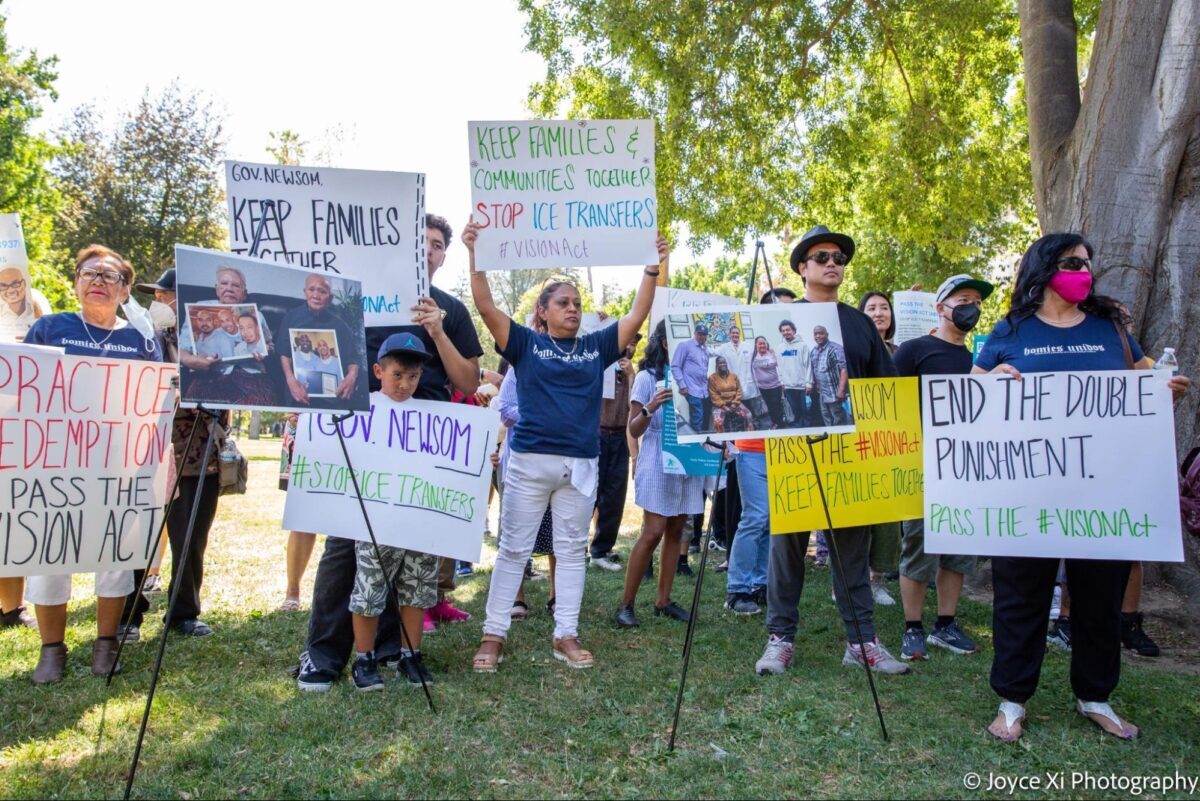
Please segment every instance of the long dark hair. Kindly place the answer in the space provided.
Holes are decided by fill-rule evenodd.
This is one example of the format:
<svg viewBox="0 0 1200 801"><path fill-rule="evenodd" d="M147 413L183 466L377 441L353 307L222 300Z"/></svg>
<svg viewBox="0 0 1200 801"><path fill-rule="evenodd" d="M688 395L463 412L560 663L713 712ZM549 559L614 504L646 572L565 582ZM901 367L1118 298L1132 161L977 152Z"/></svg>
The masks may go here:
<svg viewBox="0 0 1200 801"><path fill-rule="evenodd" d="M644 351L644 356L638 366L639 371L650 370L656 381L661 380L668 363L668 354L663 345L666 341L665 318L655 326L648 339Z"/></svg>
<svg viewBox="0 0 1200 801"><path fill-rule="evenodd" d="M1010 308L1005 320L1012 326L1033 315L1043 304L1045 288L1058 269L1055 263L1066 252L1080 245L1085 247L1089 259L1093 258L1095 248L1079 233L1052 233L1039 238L1026 251L1021 260L1010 302ZM1093 286L1086 299L1079 304L1079 308L1085 312L1107 320L1112 320L1125 327L1130 321L1130 316L1114 298L1096 294L1095 275L1093 271Z"/></svg>
<svg viewBox="0 0 1200 801"><path fill-rule="evenodd" d="M890 311L890 320L889 325L884 334L883 339L890 342L894 338L896 326L894 307L891 298L885 293L878 291L869 291L863 295L858 304L858 310L865 313L865 307L872 297L881 297L888 303Z"/></svg>

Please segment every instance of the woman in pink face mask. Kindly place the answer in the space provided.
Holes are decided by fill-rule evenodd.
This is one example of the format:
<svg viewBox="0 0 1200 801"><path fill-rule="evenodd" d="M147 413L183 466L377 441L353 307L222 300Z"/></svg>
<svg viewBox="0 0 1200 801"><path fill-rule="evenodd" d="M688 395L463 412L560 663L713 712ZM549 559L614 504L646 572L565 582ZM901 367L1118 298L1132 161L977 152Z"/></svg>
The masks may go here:
<svg viewBox="0 0 1200 801"><path fill-rule="evenodd" d="M1092 266L1093 248L1080 234L1045 235L1031 246L1021 261L1008 315L993 328L972 372L1004 373L1020 380L1023 373L1150 369L1153 363L1124 329L1130 318L1116 300L1096 293ZM991 675L992 688L1001 698L999 713L987 730L1000 740L1011 741L1021 737L1025 715L1024 705L1035 692L1046 645L1049 607L1060 560L1047 558L993 557L993 625L995 652ZM1107 701L1118 683L1121 659L1120 611L1131 567L1128 561L1067 559L1066 571L1073 602L1071 625L1071 682L1079 712L1108 734L1127 740L1138 736L1138 728L1117 715ZM1188 378L1175 375L1169 383L1177 402L1191 385Z"/></svg>

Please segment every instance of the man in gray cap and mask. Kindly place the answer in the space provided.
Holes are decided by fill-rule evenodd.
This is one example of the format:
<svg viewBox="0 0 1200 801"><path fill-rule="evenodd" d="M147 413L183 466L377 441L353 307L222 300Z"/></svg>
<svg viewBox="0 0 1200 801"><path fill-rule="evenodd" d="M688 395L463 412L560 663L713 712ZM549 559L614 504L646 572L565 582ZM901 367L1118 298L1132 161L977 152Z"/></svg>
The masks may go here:
<svg viewBox="0 0 1200 801"><path fill-rule="evenodd" d="M844 279L846 266L856 251L852 238L817 225L797 244L791 255L790 267L800 275L805 286L804 302L834 302L837 307L847 373L850 379L892 377L897 373L890 357L871 320L852 306L838 302L838 290ZM903 674L910 669L890 655L876 637L873 619L874 603L869 581L868 559L871 535L870 526L838 527L829 532L832 552L839 558L841 570L835 561L832 573L835 598L848 637L842 664L861 667L864 661L876 672ZM804 581L804 560L810 535L806 533L770 537L767 606L768 643L754 670L761 675L783 673L792 660L794 638L799 622L798 608Z"/></svg>

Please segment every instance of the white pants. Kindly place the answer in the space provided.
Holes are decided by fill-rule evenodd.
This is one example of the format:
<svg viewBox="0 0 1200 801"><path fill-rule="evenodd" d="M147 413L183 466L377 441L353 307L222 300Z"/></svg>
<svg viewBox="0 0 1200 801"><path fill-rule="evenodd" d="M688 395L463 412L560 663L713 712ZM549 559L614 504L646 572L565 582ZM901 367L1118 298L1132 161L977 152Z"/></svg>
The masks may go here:
<svg viewBox="0 0 1200 801"><path fill-rule="evenodd" d="M596 497L597 459L585 460L553 455L512 452L507 462L500 525L500 544L492 573L483 632L505 638L511 623L512 606L524 577L525 564L531 555L540 523L549 503L553 521L553 544L556 561L555 580L555 638L576 637L584 587L588 530ZM588 490L586 495L576 484Z"/></svg>
<svg viewBox="0 0 1200 801"><path fill-rule="evenodd" d="M28 577L25 599L36 605L62 605L70 602L72 587L72 574L34 576ZM95 595L101 598L123 598L133 592L135 588L133 571L127 570L101 571L95 573Z"/></svg>

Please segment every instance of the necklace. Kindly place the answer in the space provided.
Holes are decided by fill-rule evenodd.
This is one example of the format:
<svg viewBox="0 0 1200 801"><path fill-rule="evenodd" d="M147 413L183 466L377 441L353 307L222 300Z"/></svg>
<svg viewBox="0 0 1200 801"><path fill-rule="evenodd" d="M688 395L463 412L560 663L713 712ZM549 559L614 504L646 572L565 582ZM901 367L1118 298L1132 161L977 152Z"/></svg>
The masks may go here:
<svg viewBox="0 0 1200 801"><path fill-rule="evenodd" d="M569 356L573 355L578 347L579 341L578 337L573 338L574 344L569 352L564 350L559 346L554 337L547 332L547 336L556 349L565 356Z"/></svg>
<svg viewBox="0 0 1200 801"><path fill-rule="evenodd" d="M1086 316L1082 310L1077 310L1077 314L1069 320L1061 321L1057 321L1049 319L1043 315L1040 311L1036 313L1037 318L1049 325L1062 328L1074 326Z"/></svg>
<svg viewBox="0 0 1200 801"><path fill-rule="evenodd" d="M92 335L90 329L90 325L83 316L82 313L77 313L81 321L85 327L85 333L94 346L99 350L103 350L103 346L112 336L115 332L115 328L108 330L108 334L103 340L97 341Z"/></svg>

